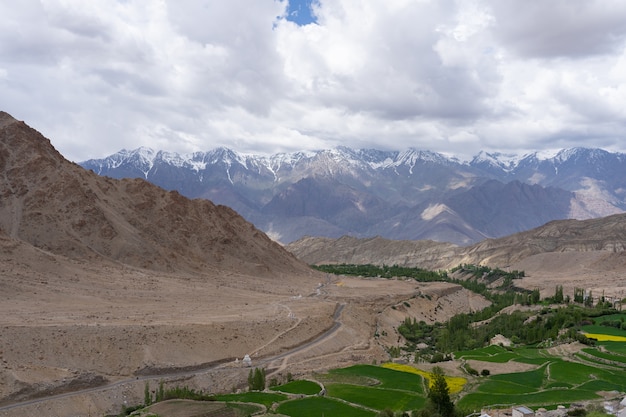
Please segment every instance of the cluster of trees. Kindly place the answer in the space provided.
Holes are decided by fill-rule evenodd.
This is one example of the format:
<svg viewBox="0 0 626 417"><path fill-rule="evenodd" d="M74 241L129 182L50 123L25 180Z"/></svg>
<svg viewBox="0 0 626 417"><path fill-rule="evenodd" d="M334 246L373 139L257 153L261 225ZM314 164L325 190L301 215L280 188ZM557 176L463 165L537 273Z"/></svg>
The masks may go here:
<svg viewBox="0 0 626 417"><path fill-rule="evenodd" d="M430 350L420 352L425 356L430 355L431 361L445 360L451 352L477 348L488 344L490 339L498 334L502 334L516 344L534 345L549 340L575 340L588 344L593 343L577 331L578 326L589 323L590 314L595 314L598 310L590 310L572 305L555 309L545 308L538 313L516 311L510 314L495 315L489 322L479 326L474 325L477 316L482 318L482 315L470 314L459 314L454 316L446 323L427 324L423 321L407 318L398 326L398 330L412 346L423 342L430 346ZM615 327L624 325L622 321L618 321L609 325ZM406 350L416 350L409 346ZM602 313L612 312L609 310Z"/></svg>
<svg viewBox="0 0 626 417"><path fill-rule="evenodd" d="M467 264L460 265L452 270L450 275L444 272L436 272L415 268L393 266L355 265L341 264L343 265L324 265L316 268L328 273L369 277L402 277L415 279L419 281L443 281L455 283L490 300L492 304L483 310L469 314L460 314L453 317L446 323L427 324L423 321L407 318L399 325L398 331L409 342L405 349L412 352L417 344L424 343L430 347L421 352L422 356L434 362L447 359L452 351L467 350L483 346L496 334L501 334L510 339L515 343L534 345L547 340L568 339L591 343L574 329L591 313L585 309L570 307L551 310L546 307L534 320L529 320L531 313L516 312L508 315L495 315L502 309L513 304L536 305L542 302L538 288L531 291L515 287L512 282L525 276L524 271L511 271ZM554 296L543 299L544 303L570 304L570 297L564 295L562 285L555 288ZM588 307L590 297L585 295L583 290L576 289L574 300ZM609 306L601 300L595 308L605 310ZM476 327L475 322L488 320L488 324ZM500 280L496 289L493 283ZM624 324L620 321L619 328Z"/></svg>
<svg viewBox="0 0 626 417"><path fill-rule="evenodd" d="M494 269L487 266L476 265L472 264L463 264L451 269L451 273L460 272L466 274L470 274L475 278L486 280L487 282L492 283L501 278L508 280L520 279L525 277L525 272L516 270L511 271L507 271L497 268Z"/></svg>
<svg viewBox="0 0 626 417"><path fill-rule="evenodd" d="M250 391L264 391L266 384L266 373L265 369L261 368L256 368L253 370L251 369L248 376L248 386Z"/></svg>
<svg viewBox="0 0 626 417"><path fill-rule="evenodd" d="M182 387L178 386L166 389L164 387L163 381L160 381L157 390L152 391L148 382L146 382L144 392L144 406L148 406L152 404L171 399L186 399L200 401L213 401L215 400L214 396L195 389L184 386Z"/></svg>
<svg viewBox="0 0 626 417"><path fill-rule="evenodd" d="M357 264L338 264L336 265L313 265L312 267L323 272L341 275L368 277L376 277L385 278L404 277L411 278L421 282L427 282L447 280L447 272L438 272L412 267L403 267L395 265L391 266L380 266L368 264L363 265Z"/></svg>

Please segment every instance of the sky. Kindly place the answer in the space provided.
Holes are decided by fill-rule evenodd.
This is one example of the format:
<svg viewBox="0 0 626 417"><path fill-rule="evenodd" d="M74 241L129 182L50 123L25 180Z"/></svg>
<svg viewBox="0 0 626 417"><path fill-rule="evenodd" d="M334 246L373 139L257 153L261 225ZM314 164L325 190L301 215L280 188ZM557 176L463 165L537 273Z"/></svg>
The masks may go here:
<svg viewBox="0 0 626 417"><path fill-rule="evenodd" d="M480 151L518 153L583 146L625 152L626 144L626 2L622 0L114 0L23 0L0 2L0 109L43 133L66 158L78 162L144 146L180 153L207 151L223 145L238 152L264 155L347 146L357 149L403 150L414 148L469 158Z"/></svg>

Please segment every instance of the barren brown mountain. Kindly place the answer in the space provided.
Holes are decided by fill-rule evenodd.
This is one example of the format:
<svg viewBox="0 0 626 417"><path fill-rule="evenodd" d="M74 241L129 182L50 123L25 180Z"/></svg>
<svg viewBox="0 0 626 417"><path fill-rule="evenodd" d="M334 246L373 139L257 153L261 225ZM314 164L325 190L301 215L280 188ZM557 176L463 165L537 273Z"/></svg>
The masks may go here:
<svg viewBox="0 0 626 417"><path fill-rule="evenodd" d="M254 366L264 366L271 377L282 378L353 363L388 359L385 345L401 343L395 338L375 338L377 328L393 336L395 326L408 315L423 315L425 320L442 320L458 312L479 308L489 302L452 284L386 280L364 280L326 276L311 269L228 208L203 200L191 200L139 180L115 180L98 176L64 159L41 134L5 113L0 114L0 416L50 415L61 416L118 414L122 407L142 403L145 384L188 387L213 392L227 392L245 387L248 371L242 364L243 355L250 355ZM395 308L410 299L438 300L437 305L414 303L411 312Z"/></svg>
<svg viewBox="0 0 626 417"><path fill-rule="evenodd" d="M112 180L98 176L64 159L41 134L5 113L0 113L1 140L0 145L0 170L3 176L0 185L0 228L10 236L52 253L79 259L89 258L114 261L160 271L216 269L224 268L244 273L264 274L280 272L306 272L306 267L229 208L215 205L207 200L190 200L175 192L167 192L142 180Z"/></svg>
<svg viewBox="0 0 626 417"><path fill-rule="evenodd" d="M448 269L464 263L485 265L505 269L524 270L527 276L519 284L531 289L538 288L547 293L554 291L555 285L563 285L572 296L575 287L593 290L596 295L604 293L623 298L626 293L626 281L622 278L626 272L626 214L618 214L598 219L553 221L535 229L497 239L488 239L474 245L465 247L429 241L395 241L379 238L360 239L344 237L338 239L318 238L305 238L287 245L287 249L309 264L364 263L408 266L429 269Z"/></svg>

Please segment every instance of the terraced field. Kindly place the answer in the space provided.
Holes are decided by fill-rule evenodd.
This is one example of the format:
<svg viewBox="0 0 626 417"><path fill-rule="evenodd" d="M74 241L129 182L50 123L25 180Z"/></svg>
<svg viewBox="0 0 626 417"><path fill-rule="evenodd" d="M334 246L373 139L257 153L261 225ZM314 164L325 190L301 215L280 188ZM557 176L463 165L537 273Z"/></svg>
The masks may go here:
<svg viewBox="0 0 626 417"><path fill-rule="evenodd" d="M608 357L620 359L617 365L588 363L579 353L569 360L548 354L546 349L518 349L508 350L501 347L491 346L491 347L465 352L457 352L454 356L460 359L474 359L487 362L502 363L503 359L525 363L538 364L537 368L531 371L501 374L479 379L478 383L472 392L467 393L458 401L457 405L470 409L476 409L488 405L503 405L522 404L538 406L560 404L601 398L598 391L617 391L622 392L626 390L626 373L620 364L626 357L614 355ZM584 349L591 357L608 356L595 348ZM580 361L573 360L580 357Z"/></svg>

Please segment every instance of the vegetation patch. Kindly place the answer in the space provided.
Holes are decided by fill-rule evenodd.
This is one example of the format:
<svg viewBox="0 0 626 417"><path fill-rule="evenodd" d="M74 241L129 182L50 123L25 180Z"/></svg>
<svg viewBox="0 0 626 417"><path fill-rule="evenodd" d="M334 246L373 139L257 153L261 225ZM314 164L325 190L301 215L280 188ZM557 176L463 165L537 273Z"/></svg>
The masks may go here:
<svg viewBox="0 0 626 417"><path fill-rule="evenodd" d="M388 368L383 366L365 365L356 365L350 367L337 369L329 371L326 381L340 383L348 383L356 385L361 385L376 386L380 388L405 390L409 389L414 392L423 394L423 381L421 376L416 373L408 373ZM341 377L349 377L346 379Z"/></svg>
<svg viewBox="0 0 626 417"><path fill-rule="evenodd" d="M329 384L327 388L329 396L341 399L350 403L377 410L389 409L394 410L405 410L418 409L424 406L425 402L425 398L415 392L408 391L413 387L406 387L407 391L360 386L345 384Z"/></svg>
<svg viewBox="0 0 626 417"><path fill-rule="evenodd" d="M626 364L626 355L619 355L603 352L596 349L587 348L582 350L585 354L609 361Z"/></svg>
<svg viewBox="0 0 626 417"><path fill-rule="evenodd" d="M294 417L318 417L331 416L354 417L374 417L377 412L346 404L337 400L325 397L309 397L301 399L287 401L279 405L276 410L278 413Z"/></svg>
<svg viewBox="0 0 626 417"><path fill-rule="evenodd" d="M232 394L216 395L215 398L216 400L226 402L240 402L262 404L268 408L272 406L272 404L287 400L288 398L286 395L277 393L255 392L245 392L247 393L236 394Z"/></svg>
<svg viewBox="0 0 626 417"><path fill-rule="evenodd" d="M419 375L427 380L432 381L432 374L409 365L400 364L394 363L384 363L382 367L399 371ZM457 393L461 391L467 382L467 379L460 377L444 376L445 380L448 385L451 394Z"/></svg>
<svg viewBox="0 0 626 417"><path fill-rule="evenodd" d="M603 342L607 341L618 342L626 342L626 336L621 336L607 334L589 333L584 333L584 334L587 338L592 339Z"/></svg>
<svg viewBox="0 0 626 417"><path fill-rule="evenodd" d="M318 394L321 390L320 385L316 382L305 380L299 380L295 381L292 381L282 385L269 388L273 391L277 391L287 393L309 395L313 395Z"/></svg>

